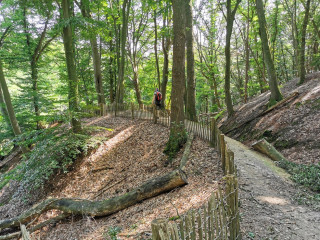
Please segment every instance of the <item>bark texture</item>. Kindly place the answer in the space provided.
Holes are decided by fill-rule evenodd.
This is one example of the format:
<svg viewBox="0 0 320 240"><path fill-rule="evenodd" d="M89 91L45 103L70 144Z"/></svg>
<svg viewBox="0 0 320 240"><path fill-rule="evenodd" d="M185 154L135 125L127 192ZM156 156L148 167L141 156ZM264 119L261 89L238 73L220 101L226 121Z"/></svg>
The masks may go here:
<svg viewBox="0 0 320 240"><path fill-rule="evenodd" d="M268 74L269 82L268 80L270 90L271 92L270 102L276 101L280 101L282 99L282 95L279 89L274 65L270 51L266 29L266 22L265 15L263 7L263 3L262 0L256 0L256 9L258 17L260 29L260 33L262 45L262 47L264 55L264 61L266 65Z"/></svg>
<svg viewBox="0 0 320 240"><path fill-rule="evenodd" d="M116 99L117 103L123 103L124 97L124 77L125 67L126 49L125 47L127 40L128 23L129 13L131 2L131 0L125 0L123 1L122 10L122 25L120 41L121 41L120 46L121 55L120 59L119 74L117 86Z"/></svg>
<svg viewBox="0 0 320 240"><path fill-rule="evenodd" d="M234 111L232 101L230 89L230 85L231 69L230 71L231 63L231 58L230 47L231 37L235 15L236 12L238 7L241 0L237 0L236 4L233 10L232 11L231 4L231 0L227 0L227 17L226 36L225 57L226 61L225 74L225 94L226 98L225 101L227 106L228 116L229 117L233 116L234 115Z"/></svg>
<svg viewBox="0 0 320 240"><path fill-rule="evenodd" d="M170 135L170 139L168 143L169 147L171 144L174 150L177 146L173 146L170 140L174 141L178 145L185 143L184 112L184 105L185 83L185 5L184 0L173 0L172 4L173 10L173 32L174 36L173 39L173 61L172 80L171 103L171 114Z"/></svg>
<svg viewBox="0 0 320 240"><path fill-rule="evenodd" d="M81 131L81 124L79 120L75 115L79 111L78 106L78 79L76 69L75 56L72 37L73 33L70 24L66 24L63 29L63 40L67 67L69 87L69 95L68 93L69 101L69 108L72 116L71 119L71 123L73 131L77 133ZM70 20L70 4L69 0L62 0L63 19L67 22Z"/></svg>
<svg viewBox="0 0 320 240"><path fill-rule="evenodd" d="M303 22L301 37L301 44L299 57L300 57L300 64L299 68L300 76L299 84L303 84L305 80L306 75L305 60L305 54L306 36L306 32L309 18L310 4L311 0L307 0L306 6L305 9L305 14Z"/></svg>
<svg viewBox="0 0 320 240"><path fill-rule="evenodd" d="M6 83L3 70L1 58L0 61L0 83L3 95L10 121L13 131L15 135L16 136L21 134L21 131L18 122L16 118L11 100L10 94Z"/></svg>
<svg viewBox="0 0 320 240"><path fill-rule="evenodd" d="M186 10L185 8L186 14L186 36L187 58L187 85L186 94L187 92L186 101L186 116L189 120L193 121L197 121L195 102L195 88L194 67L194 58L193 37L193 18L191 2L190 0L189 0L185 2Z"/></svg>
<svg viewBox="0 0 320 240"><path fill-rule="evenodd" d="M269 143L264 139L261 140L253 144L252 145L253 148L258 151L266 155L272 159L272 160L277 161L285 160L285 157L279 152Z"/></svg>

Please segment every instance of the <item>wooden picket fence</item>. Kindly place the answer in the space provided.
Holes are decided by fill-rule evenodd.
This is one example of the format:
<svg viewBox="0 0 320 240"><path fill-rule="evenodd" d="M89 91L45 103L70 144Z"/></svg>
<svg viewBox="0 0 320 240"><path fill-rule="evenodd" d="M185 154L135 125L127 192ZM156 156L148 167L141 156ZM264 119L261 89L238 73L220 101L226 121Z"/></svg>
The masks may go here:
<svg viewBox="0 0 320 240"><path fill-rule="evenodd" d="M156 219L152 221L152 239L155 240L214 240L218 239L229 240L234 240L241 239L240 226L240 219L238 203L238 183L236 174L236 170L234 162L234 154L227 145L223 134L218 127L215 119L211 114L201 115L198 122L185 120L184 124L187 131L210 143L210 145L218 151L224 176L225 186L223 191L222 186L218 186L218 190L214 191L206 204L196 211L193 209L180 218L179 223L171 222L165 219ZM100 115L108 115L124 117L135 119L143 119L152 121L168 127L170 126L170 113L165 110L158 110L153 106L140 106L131 104L119 104L105 105L100 107Z"/></svg>

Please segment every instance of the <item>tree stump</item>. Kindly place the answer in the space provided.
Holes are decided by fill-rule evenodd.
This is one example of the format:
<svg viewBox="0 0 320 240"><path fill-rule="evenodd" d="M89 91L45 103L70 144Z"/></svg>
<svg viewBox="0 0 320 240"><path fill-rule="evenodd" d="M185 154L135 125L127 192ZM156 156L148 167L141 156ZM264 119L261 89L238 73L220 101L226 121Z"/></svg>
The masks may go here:
<svg viewBox="0 0 320 240"><path fill-rule="evenodd" d="M286 160L284 156L279 152L269 143L264 139L262 139L257 142L253 143L252 146L254 149L266 155L272 159L272 160L277 161Z"/></svg>

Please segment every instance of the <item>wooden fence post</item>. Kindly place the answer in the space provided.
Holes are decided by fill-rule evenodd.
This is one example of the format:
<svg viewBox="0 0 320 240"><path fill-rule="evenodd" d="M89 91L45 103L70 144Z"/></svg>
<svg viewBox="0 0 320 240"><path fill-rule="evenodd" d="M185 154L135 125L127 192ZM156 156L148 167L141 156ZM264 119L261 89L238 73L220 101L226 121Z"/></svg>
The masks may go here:
<svg viewBox="0 0 320 240"><path fill-rule="evenodd" d="M168 220L166 219L160 218L162 219L155 219L151 222L152 234L152 240L162 240L169 239L168 226ZM162 233L159 232L161 231ZM162 235L164 236L161 236ZM163 238L164 237L166 238Z"/></svg>
<svg viewBox="0 0 320 240"><path fill-rule="evenodd" d="M132 101L131 103L131 111L132 121L134 118L134 105Z"/></svg>
<svg viewBox="0 0 320 240"><path fill-rule="evenodd" d="M225 172L226 162L226 155L225 157L226 153L225 155L226 147L224 138L224 134L220 134L219 138L220 140L220 154L222 165L223 172Z"/></svg>
<svg viewBox="0 0 320 240"><path fill-rule="evenodd" d="M214 147L216 143L216 136L215 132L216 122L215 118L212 117L211 120L211 124L210 122L211 126L211 134L210 132L211 137L210 135L211 140L210 142L212 147Z"/></svg>
<svg viewBox="0 0 320 240"><path fill-rule="evenodd" d="M240 232L239 212L238 207L238 183L236 177L233 175L228 175L224 178L226 178L226 192L229 216L229 222L228 220L229 227L230 239L241 239Z"/></svg>
<svg viewBox="0 0 320 240"><path fill-rule="evenodd" d="M234 152L230 150L227 150L227 151L229 158L229 174L235 174L235 170L234 159Z"/></svg>
<svg viewBox="0 0 320 240"><path fill-rule="evenodd" d="M156 105L153 104L153 120L156 125L157 122L157 112Z"/></svg>

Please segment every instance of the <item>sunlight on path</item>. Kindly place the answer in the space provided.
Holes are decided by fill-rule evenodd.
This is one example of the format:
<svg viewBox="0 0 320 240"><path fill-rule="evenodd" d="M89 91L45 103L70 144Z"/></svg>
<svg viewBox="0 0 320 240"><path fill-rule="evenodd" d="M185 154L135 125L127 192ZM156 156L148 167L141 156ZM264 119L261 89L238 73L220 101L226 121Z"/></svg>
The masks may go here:
<svg viewBox="0 0 320 240"><path fill-rule="evenodd" d="M238 170L240 190L241 212L242 219L241 226L243 234L243 239L252 239L252 235L257 239L305 240L315 240L320 239L319 233L320 213L313 210L303 205L297 205L293 199L297 193L299 191L289 179L289 174L282 169L278 168L272 161L263 155L252 150L241 143L230 138L226 138L227 143L234 153L236 166Z"/></svg>

